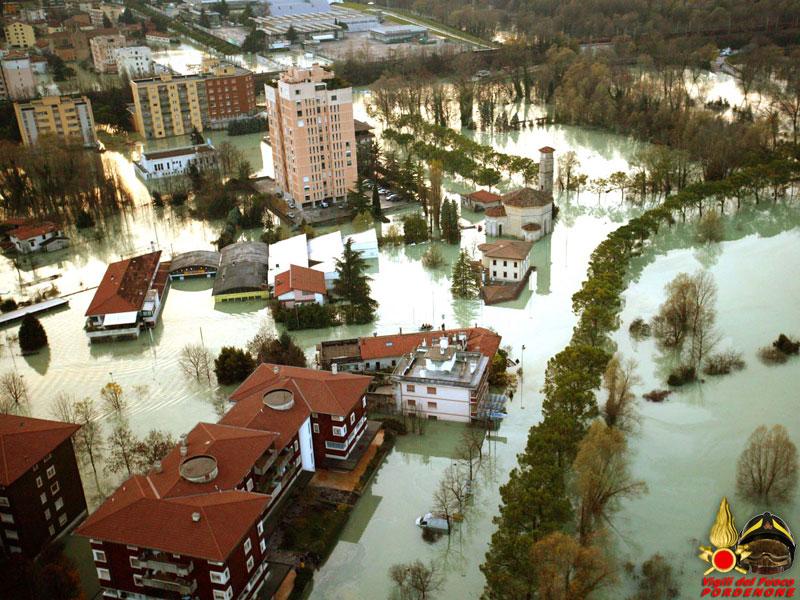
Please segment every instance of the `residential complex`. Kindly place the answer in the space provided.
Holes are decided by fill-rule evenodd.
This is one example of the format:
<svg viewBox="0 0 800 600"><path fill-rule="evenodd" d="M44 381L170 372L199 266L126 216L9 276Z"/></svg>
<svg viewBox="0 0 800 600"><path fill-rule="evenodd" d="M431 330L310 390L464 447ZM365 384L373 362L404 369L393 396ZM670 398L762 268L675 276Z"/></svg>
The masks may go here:
<svg viewBox="0 0 800 600"><path fill-rule="evenodd" d="M42 135L54 135L64 140L70 141L75 140L81 141L85 147L93 147L97 146L91 103L85 96L76 97L58 96L48 96L27 102L14 104L15 113L22 140L25 145L33 145Z"/></svg>
<svg viewBox="0 0 800 600"><path fill-rule="evenodd" d="M442 336L457 340L460 346L469 351L476 351L491 359L500 347L501 337L493 331L480 327L434 331L426 331L370 336L352 339L324 341L317 345L317 361L322 369L331 369L335 366L340 371L353 371L358 372L394 369L402 357L411 353L424 344L428 346L434 345Z"/></svg>
<svg viewBox="0 0 800 600"><path fill-rule="evenodd" d="M67 423L3 414L0 417L0 523L2 530L0 537L0 548L7 553L20 553L30 557L36 557L46 544L60 537L73 528L88 512L71 437L80 427Z"/></svg>
<svg viewBox="0 0 800 600"><path fill-rule="evenodd" d="M85 314L86 318L85 329L91 342L127 338L137 338L141 328L154 326L159 318L168 276L167 271L160 268L160 251L150 253L112 263L108 267Z"/></svg>
<svg viewBox="0 0 800 600"><path fill-rule="evenodd" d="M4 92L4 99L17 100L24 100L33 97L36 93L36 87L32 65L31 58L23 53L17 52L11 52L0 58L0 69L2 77Z"/></svg>
<svg viewBox="0 0 800 600"><path fill-rule="evenodd" d="M479 409L488 396L488 377L491 358L478 351L467 350L467 335L442 335L431 344L425 340L414 350L400 358L391 376L397 409L404 414L410 413L423 418L467 422L479 418Z"/></svg>
<svg viewBox="0 0 800 600"><path fill-rule="evenodd" d="M194 129L201 131L207 128L220 128L226 126L229 121L254 115L256 108L252 72L230 65L213 66L209 72L197 75L177 75L165 73L150 77L131 80L134 103L134 115L137 131L149 139L188 134Z"/></svg>
<svg viewBox="0 0 800 600"><path fill-rule="evenodd" d="M129 478L77 531L89 539L104 598L157 598L190 597L197 600L254 599L273 569L267 559L272 531L268 516L302 471L314 471L321 462L345 458L366 429L365 394L370 378L348 374L334 374L295 367L261 364L230 397L234 405L218 424L200 423L146 474Z"/></svg>
<svg viewBox="0 0 800 600"><path fill-rule="evenodd" d="M95 36L90 39L90 46L93 62L95 69L98 73L117 73L117 68L116 51L126 46L126 39L124 35L117 33L106 35L99 35Z"/></svg>
<svg viewBox="0 0 800 600"><path fill-rule="evenodd" d="M315 64L309 68L292 67L281 75L275 86L266 85L266 94L269 131L276 181L285 197L295 200L304 207L313 207L325 202L344 202L349 190L353 188L357 178L356 148L352 101L352 88L340 86L332 73Z"/></svg>
<svg viewBox="0 0 800 600"><path fill-rule="evenodd" d="M29 48L34 46L36 42L36 38L34 29L30 24L17 21L7 24L4 29L6 41L8 45L14 48Z"/></svg>

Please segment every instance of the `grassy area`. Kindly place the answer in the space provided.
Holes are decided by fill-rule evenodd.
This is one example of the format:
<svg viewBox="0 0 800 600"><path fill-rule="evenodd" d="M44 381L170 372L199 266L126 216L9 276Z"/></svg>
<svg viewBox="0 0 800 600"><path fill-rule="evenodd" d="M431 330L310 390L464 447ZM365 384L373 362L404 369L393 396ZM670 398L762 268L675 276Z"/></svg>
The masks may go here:
<svg viewBox="0 0 800 600"><path fill-rule="evenodd" d="M364 12L374 10L378 10L391 11L394 15L386 15L386 19L393 22L404 23L418 22L433 28L439 29L448 37L457 41L468 41L474 44L484 47L495 47L494 43L449 26L428 17L418 15L408 10L392 8L385 8L377 5L371 6L365 4L354 2L342 2L341 6Z"/></svg>

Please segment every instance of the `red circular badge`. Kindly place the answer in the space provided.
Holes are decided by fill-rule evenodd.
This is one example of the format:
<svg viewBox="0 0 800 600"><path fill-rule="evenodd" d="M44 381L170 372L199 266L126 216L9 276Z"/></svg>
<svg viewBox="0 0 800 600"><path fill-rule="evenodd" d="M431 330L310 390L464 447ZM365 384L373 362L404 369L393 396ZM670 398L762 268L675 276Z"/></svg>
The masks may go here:
<svg viewBox="0 0 800 600"><path fill-rule="evenodd" d="M733 551L727 548L720 548L713 553L711 562L716 570L720 572L729 572L736 566L737 560L736 556Z"/></svg>

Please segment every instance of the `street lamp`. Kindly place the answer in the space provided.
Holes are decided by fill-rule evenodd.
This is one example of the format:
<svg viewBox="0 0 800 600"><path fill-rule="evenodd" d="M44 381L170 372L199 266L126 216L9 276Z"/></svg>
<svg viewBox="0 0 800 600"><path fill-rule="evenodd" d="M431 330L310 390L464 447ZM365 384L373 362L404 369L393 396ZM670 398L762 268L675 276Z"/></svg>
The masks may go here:
<svg viewBox="0 0 800 600"><path fill-rule="evenodd" d="M521 371L520 377L520 381L522 382L524 378L524 351L527 347L523 344L521 347L520 365L519 368ZM521 382L520 388L520 405L522 409L524 409L523 402L523 394L524 388Z"/></svg>

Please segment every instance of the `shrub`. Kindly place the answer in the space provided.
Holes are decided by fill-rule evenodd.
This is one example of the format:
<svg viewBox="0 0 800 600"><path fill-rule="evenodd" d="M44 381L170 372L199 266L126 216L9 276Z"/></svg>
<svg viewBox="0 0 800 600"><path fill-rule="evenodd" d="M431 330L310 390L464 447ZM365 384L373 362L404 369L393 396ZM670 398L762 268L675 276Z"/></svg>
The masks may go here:
<svg viewBox="0 0 800 600"><path fill-rule="evenodd" d="M170 199L170 206L181 206L185 204L188 198L187 192L183 191L179 191L171 194Z"/></svg>
<svg viewBox="0 0 800 600"><path fill-rule="evenodd" d="M724 238L724 226L721 217L717 212L712 211L705 214L698 222L696 232L698 241L702 243L719 242Z"/></svg>
<svg viewBox="0 0 800 600"><path fill-rule="evenodd" d="M20 348L23 353L34 352L48 345L47 335L39 320L34 316L29 314L24 317L21 324L18 336Z"/></svg>
<svg viewBox="0 0 800 600"><path fill-rule="evenodd" d="M396 224L392 224L388 229L386 233L381 237L381 243L384 245L398 245L402 243L404 238L399 228Z"/></svg>
<svg viewBox="0 0 800 600"><path fill-rule="evenodd" d="M438 268L444 264L444 259L442 254L438 247L433 245L422 255L422 265L428 268Z"/></svg>
<svg viewBox="0 0 800 600"><path fill-rule="evenodd" d="M649 337L651 334L651 327L645 320L639 317L632 321L629 327L629 332L632 338L638 341L639 340Z"/></svg>
<svg viewBox="0 0 800 600"><path fill-rule="evenodd" d="M280 302L274 301L271 305L272 312L276 322L283 323L290 330L324 328L339 324L336 308L330 304L322 305L314 303L305 303L296 305L291 308L287 308L280 304Z"/></svg>
<svg viewBox="0 0 800 600"><path fill-rule="evenodd" d="M7 298L0 301L0 312L7 313L17 309L18 306L15 300L11 298Z"/></svg>
<svg viewBox="0 0 800 600"><path fill-rule="evenodd" d="M762 362L769 364L782 364L788 362L788 355L782 352L778 349L772 346L766 346L759 349L758 355Z"/></svg>
<svg viewBox="0 0 800 600"><path fill-rule="evenodd" d="M394 433L398 435L403 435L407 434L407 428L405 424L401 421L397 419L393 418L386 418L382 420L383 428Z"/></svg>
<svg viewBox="0 0 800 600"><path fill-rule="evenodd" d="M428 229L426 221L422 214L416 212L403 217L403 237L406 244L411 244L423 242L428 240Z"/></svg>
<svg viewBox="0 0 800 600"><path fill-rule="evenodd" d="M670 373L667 382L669 386L681 386L696 380L696 371L694 367L690 365L680 365Z"/></svg>
<svg viewBox="0 0 800 600"><path fill-rule="evenodd" d="M653 390L643 395L643 399L644 398L649 401L659 403L664 401L673 391L667 390Z"/></svg>
<svg viewBox="0 0 800 600"><path fill-rule="evenodd" d="M95 221L92 215L85 209L81 209L77 214L76 219L76 227L79 229L84 229L94 227Z"/></svg>
<svg viewBox="0 0 800 600"><path fill-rule="evenodd" d="M222 385L226 385L239 383L248 377L255 368L256 364L249 352L235 347L223 347L220 352L214 363L214 369L218 382Z"/></svg>
<svg viewBox="0 0 800 600"><path fill-rule="evenodd" d="M774 341L772 346L784 354L789 355L797 355L800 351L800 342L792 340L782 333L775 342Z"/></svg>
<svg viewBox="0 0 800 600"><path fill-rule="evenodd" d="M733 350L727 351L709 356L706 360L703 371L705 374L714 376L719 375L725 375L735 371L744 369L745 363L740 353Z"/></svg>
<svg viewBox="0 0 800 600"><path fill-rule="evenodd" d="M160 191L154 190L151 195L152 199L152 202L154 206L159 208L164 206L164 202L163 197Z"/></svg>

